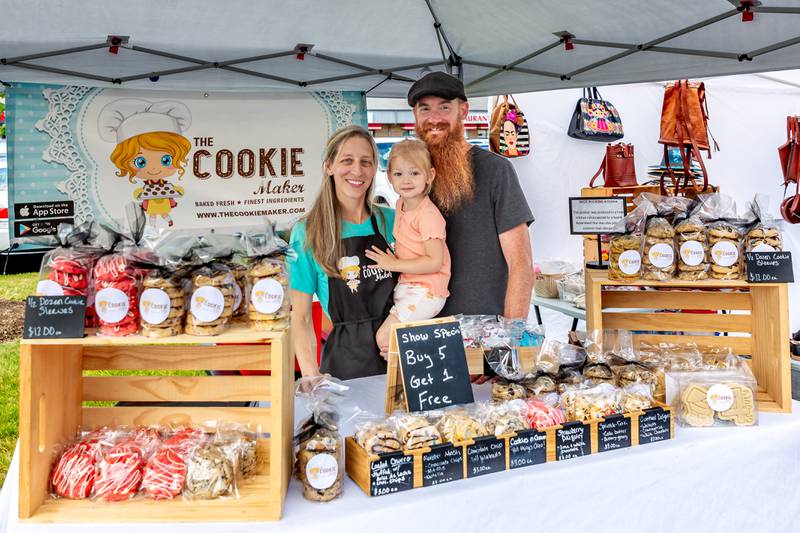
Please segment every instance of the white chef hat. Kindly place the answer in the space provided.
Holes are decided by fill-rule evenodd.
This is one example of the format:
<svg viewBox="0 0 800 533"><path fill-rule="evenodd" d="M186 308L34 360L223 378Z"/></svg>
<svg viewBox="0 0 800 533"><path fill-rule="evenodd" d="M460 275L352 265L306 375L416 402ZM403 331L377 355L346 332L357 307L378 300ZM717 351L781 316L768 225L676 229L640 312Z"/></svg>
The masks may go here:
<svg viewBox="0 0 800 533"><path fill-rule="evenodd" d="M349 257L342 257L338 262L338 269L343 270L348 267L358 267L360 263L358 256L351 256Z"/></svg>
<svg viewBox="0 0 800 533"><path fill-rule="evenodd" d="M177 101L168 101L150 102L145 100L130 98L125 98L110 102L101 110L98 120L98 128L101 138L108 142L118 143L144 133L165 131L180 134L188 129L191 124L191 113L186 105Z"/></svg>

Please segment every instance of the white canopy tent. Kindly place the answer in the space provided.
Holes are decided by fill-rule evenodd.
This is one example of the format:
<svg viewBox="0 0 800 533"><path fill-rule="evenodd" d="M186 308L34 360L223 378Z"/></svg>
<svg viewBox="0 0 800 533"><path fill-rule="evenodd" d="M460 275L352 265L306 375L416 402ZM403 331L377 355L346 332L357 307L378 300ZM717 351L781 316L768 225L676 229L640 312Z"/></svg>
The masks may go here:
<svg viewBox="0 0 800 533"><path fill-rule="evenodd" d="M225 2L184 0L117 3L89 0L73 3L50 0L5 0L1 7L4 30L0 34L0 76L1 80L199 90L364 90L372 96L402 96L424 69L448 69L462 74L471 96L717 75L772 71L800 67L799 0L704 0L669 0L588 2L584 0L510 0L501 3L484 0L418 0L403 2L392 0L310 0L302 2L229 0ZM117 53L109 53L109 47L118 44Z"/></svg>

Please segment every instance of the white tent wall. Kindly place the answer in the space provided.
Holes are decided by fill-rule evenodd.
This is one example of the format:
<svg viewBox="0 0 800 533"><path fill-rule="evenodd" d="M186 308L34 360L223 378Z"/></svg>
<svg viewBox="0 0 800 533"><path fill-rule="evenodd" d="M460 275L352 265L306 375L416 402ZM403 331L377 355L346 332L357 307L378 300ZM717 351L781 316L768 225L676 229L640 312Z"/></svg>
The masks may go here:
<svg viewBox="0 0 800 533"><path fill-rule="evenodd" d="M705 161L711 182L735 198L739 215L744 214L748 203L757 192L770 193L770 205L775 217L779 220L778 208L783 191L777 147L786 141L785 122L787 114L800 114L800 88L752 75L706 79L710 119L710 129L722 149ZM535 262L557 257L582 261L582 236L569 236L568 196L578 196L597 170L604 155L605 143L577 140L566 136L567 126L582 90L569 89L513 95L527 117L532 133L532 156L512 160L536 219L530 230ZM658 164L664 155L658 140L664 83L645 83L600 88L601 95L616 106L622 118L625 133L624 142L634 144L637 176L640 183L647 181L647 165ZM786 224L784 228L784 246L794 254L795 279L800 281L800 227ZM800 292L796 283L789 286L791 331L800 329Z"/></svg>

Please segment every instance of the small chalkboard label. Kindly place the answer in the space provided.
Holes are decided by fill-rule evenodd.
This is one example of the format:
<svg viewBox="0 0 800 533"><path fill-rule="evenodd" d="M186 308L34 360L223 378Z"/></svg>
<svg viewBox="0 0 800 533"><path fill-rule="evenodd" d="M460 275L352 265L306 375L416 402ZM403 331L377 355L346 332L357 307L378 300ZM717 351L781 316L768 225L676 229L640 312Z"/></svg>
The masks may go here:
<svg viewBox="0 0 800 533"><path fill-rule="evenodd" d="M556 456L557 460L564 460L591 454L590 431L590 427L580 422L571 422L563 425L564 426L556 431Z"/></svg>
<svg viewBox="0 0 800 533"><path fill-rule="evenodd" d="M463 447L455 447L450 443L432 446L431 451L422 455L422 474L423 486L431 486L461 479L463 479L463 470L464 460Z"/></svg>
<svg viewBox="0 0 800 533"><path fill-rule="evenodd" d="M28 296L26 301L23 339L32 339L79 338L84 337L84 321L86 302L86 296L63 296Z"/></svg>
<svg viewBox="0 0 800 533"><path fill-rule="evenodd" d="M671 412L658 407L654 407L646 410L639 418L639 444L647 444L667 440L671 437L670 425L671 417Z"/></svg>
<svg viewBox="0 0 800 533"><path fill-rule="evenodd" d="M547 441L547 433L533 429L528 430L517 432L517 435L509 438L509 458L510 468L512 469L546 463Z"/></svg>
<svg viewBox="0 0 800 533"><path fill-rule="evenodd" d="M604 421L598 423L598 452L604 452L632 446L631 445L631 420L623 415L615 415L606 417Z"/></svg>
<svg viewBox="0 0 800 533"><path fill-rule="evenodd" d="M433 409L440 409L447 406L470 403L474 401L460 327L457 321L446 323L404 327L396 329L402 375L409 411L425 411Z"/></svg>
<svg viewBox="0 0 800 533"><path fill-rule="evenodd" d="M746 252L748 283L790 283L794 282L792 259L791 252L785 251L778 252Z"/></svg>
<svg viewBox="0 0 800 533"><path fill-rule="evenodd" d="M413 455L406 455L402 452L395 452L393 453L381 454L379 459L371 463L370 468L370 490L372 496L379 496L393 493L408 490L413 488Z"/></svg>
<svg viewBox="0 0 800 533"><path fill-rule="evenodd" d="M467 460L467 477L470 478L505 470L505 439L499 439L492 436L474 438L474 444L466 446Z"/></svg>

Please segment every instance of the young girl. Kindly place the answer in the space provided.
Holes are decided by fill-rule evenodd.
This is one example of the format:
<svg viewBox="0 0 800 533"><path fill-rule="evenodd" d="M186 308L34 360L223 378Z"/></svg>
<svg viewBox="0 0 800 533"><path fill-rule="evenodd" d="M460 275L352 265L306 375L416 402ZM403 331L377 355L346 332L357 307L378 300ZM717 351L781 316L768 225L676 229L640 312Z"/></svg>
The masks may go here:
<svg viewBox="0 0 800 533"><path fill-rule="evenodd" d="M387 354L392 324L430 319L438 315L449 296L448 287L450 276L450 256L445 241L446 236L445 221L441 213L428 196L436 173L425 143L417 140L405 140L393 146L388 161L388 176L391 184L400 197L397 203L393 231L395 242L395 252L383 251L375 247L365 253L366 257L374 261L376 266L384 270L402 273L394 290L394 304L389 315L376 334L376 340L383 356Z"/></svg>

